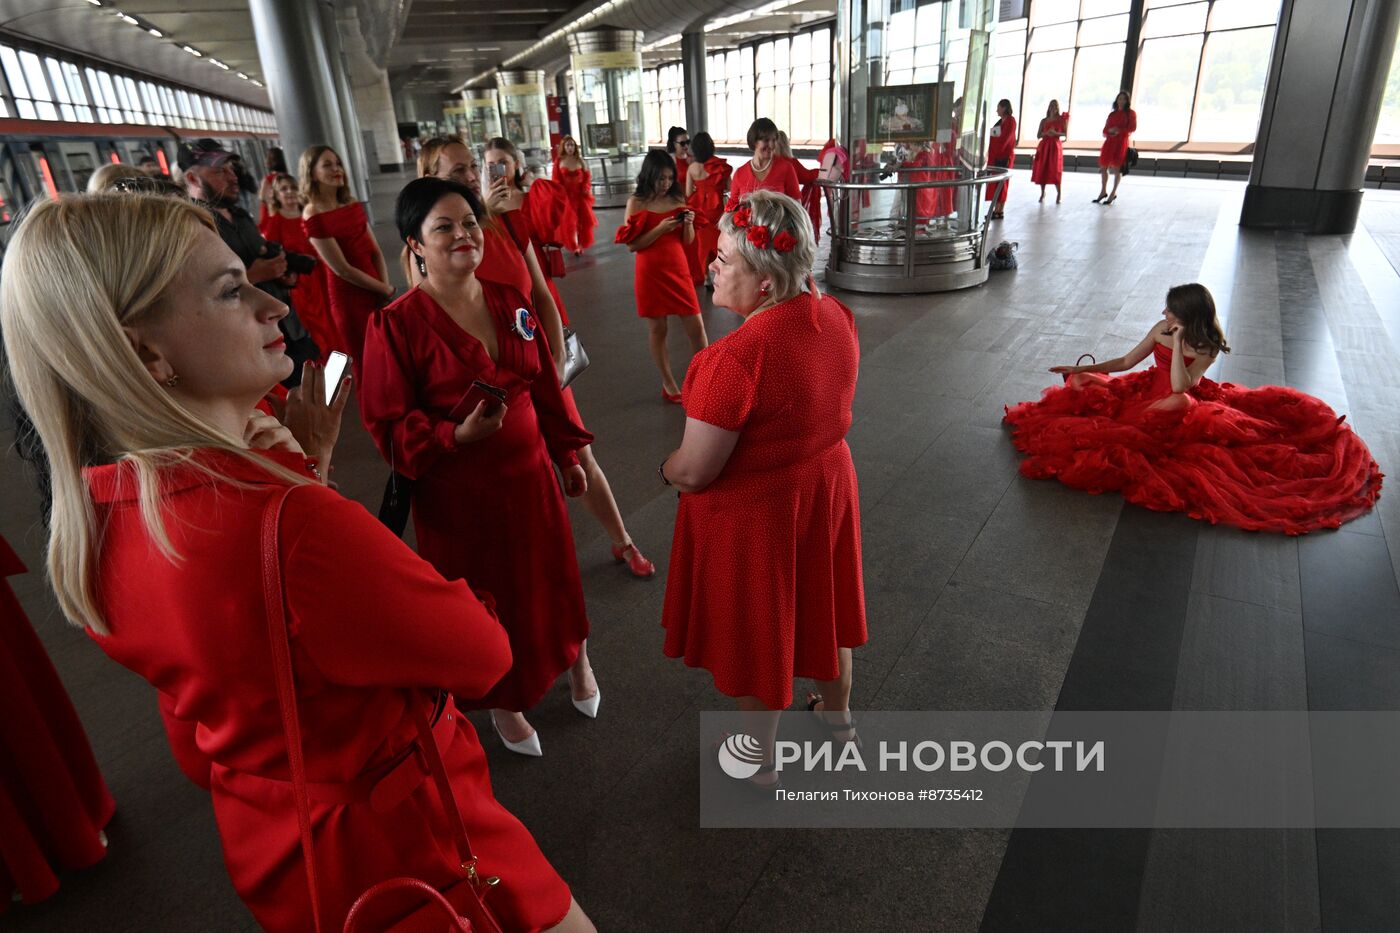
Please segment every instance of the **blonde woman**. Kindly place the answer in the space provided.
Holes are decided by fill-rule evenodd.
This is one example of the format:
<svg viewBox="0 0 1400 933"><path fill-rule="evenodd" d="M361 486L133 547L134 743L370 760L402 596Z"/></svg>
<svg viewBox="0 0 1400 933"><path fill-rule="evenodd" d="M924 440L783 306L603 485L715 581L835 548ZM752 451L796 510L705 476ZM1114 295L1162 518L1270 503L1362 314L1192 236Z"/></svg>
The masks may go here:
<svg viewBox="0 0 1400 933"><path fill-rule="evenodd" d="M511 666L506 634L464 582L447 582L356 505L322 485L328 447L317 463L278 421L247 413L290 369L277 324L287 307L248 283L243 263L224 245L206 211L177 199L135 196L71 196L39 203L11 239L0 278L0 322L17 392L48 454L54 491L47 567L61 609L112 657L156 686L176 760L190 777L209 789L232 883L260 926L274 933L314 929L273 665L261 570L267 557L281 572L319 878L319 914L325 929L339 929L352 902L366 887L407 874L454 895L469 891L446 811L432 781L400 764L417 760L418 724L427 716L483 877L500 876L489 901L505 929L589 931L593 928L523 826L493 798L478 737L440 691L480 696ZM284 493L275 550L263 550L269 504Z"/></svg>
<svg viewBox="0 0 1400 933"><path fill-rule="evenodd" d="M109 192L117 181L124 178L149 178L146 174L136 167L119 163L109 163L101 166L93 172L87 183L86 192L90 194Z"/></svg>

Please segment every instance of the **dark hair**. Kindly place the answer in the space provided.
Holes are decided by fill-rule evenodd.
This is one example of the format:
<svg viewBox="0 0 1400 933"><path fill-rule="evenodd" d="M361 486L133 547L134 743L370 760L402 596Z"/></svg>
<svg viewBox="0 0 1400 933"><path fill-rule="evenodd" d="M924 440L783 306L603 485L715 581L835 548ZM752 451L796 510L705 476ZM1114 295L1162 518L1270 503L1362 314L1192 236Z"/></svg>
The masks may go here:
<svg viewBox="0 0 1400 933"><path fill-rule="evenodd" d="M997 104L998 109L1004 106L1006 110L1007 115L1010 116L1014 115L1012 104L1009 99L1000 99Z"/></svg>
<svg viewBox="0 0 1400 933"><path fill-rule="evenodd" d="M674 154L677 147L677 139L683 135L689 135L685 128L677 126L673 126L668 129L666 148L666 152Z"/></svg>
<svg viewBox="0 0 1400 933"><path fill-rule="evenodd" d="M433 177L423 177L408 182L399 193L395 206L395 223L401 239L406 245L410 236L421 241L421 229L434 205L445 196L453 194L461 196L468 204L480 223L486 218L484 205L478 195L468 187L457 182Z"/></svg>
<svg viewBox="0 0 1400 933"><path fill-rule="evenodd" d="M1166 299L1167 309L1182 322L1184 330L1184 345L1201 350L1211 349L1214 353L1229 353L1230 349L1226 342L1217 317L1215 304L1209 290L1199 282L1174 286L1168 291Z"/></svg>
<svg viewBox="0 0 1400 933"><path fill-rule="evenodd" d="M267 152L266 163L268 173L272 174L277 173L285 174L289 172L284 152L280 147L271 147Z"/></svg>
<svg viewBox="0 0 1400 933"><path fill-rule="evenodd" d="M634 196L643 199L651 199L655 194L656 187L663 171L670 171L673 176L672 185L666 193L666 197L677 198L683 197L676 165L672 158L664 152L652 149L646 155L638 176Z"/></svg>
<svg viewBox="0 0 1400 933"><path fill-rule="evenodd" d="M1116 111L1119 109L1117 104L1119 96L1126 98L1124 105L1123 110L1126 111L1131 109L1131 95L1125 88L1116 94L1114 101L1112 110Z"/></svg>
<svg viewBox="0 0 1400 933"><path fill-rule="evenodd" d="M708 132L703 131L692 136L691 151L695 161L702 163L715 156L715 149L713 139Z"/></svg>
<svg viewBox="0 0 1400 933"><path fill-rule="evenodd" d="M747 141L750 150L754 149L760 139L767 138L777 139L778 127L771 119L764 117L753 121L748 130Z"/></svg>

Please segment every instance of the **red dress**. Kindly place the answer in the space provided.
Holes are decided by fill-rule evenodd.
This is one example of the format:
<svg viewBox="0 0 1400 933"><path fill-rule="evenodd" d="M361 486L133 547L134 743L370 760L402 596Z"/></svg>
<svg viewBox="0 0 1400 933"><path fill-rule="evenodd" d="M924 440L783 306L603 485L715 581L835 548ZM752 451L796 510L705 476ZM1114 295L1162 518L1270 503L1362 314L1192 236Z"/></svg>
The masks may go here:
<svg viewBox="0 0 1400 933"><path fill-rule="evenodd" d="M1114 109L1109 115L1104 126L1103 133L1105 140L1102 145L1099 160L1100 167L1113 169L1123 167L1130 144L1130 136L1136 129L1136 115L1134 110L1121 111ZM1109 128L1115 128L1120 131L1115 135L1109 135Z"/></svg>
<svg viewBox="0 0 1400 933"><path fill-rule="evenodd" d="M698 285L704 281L706 271L717 255L717 246L719 235L719 222L724 212L724 192L730 181L732 169L728 162L718 157L712 157L704 163L706 177L694 183L694 190L687 200L687 207L695 212L695 238L687 248L687 253L693 282Z"/></svg>
<svg viewBox="0 0 1400 933"><path fill-rule="evenodd" d="M821 222L821 189L815 184L820 175L820 169L805 167L795 159L790 159L800 187L800 202L807 211L812 221L814 238L814 243L819 243Z"/></svg>
<svg viewBox="0 0 1400 933"><path fill-rule="evenodd" d="M310 275L299 276L297 284L292 293L293 304L297 315L320 349L319 360L323 362L331 350L346 352L345 343L341 338L330 315L326 285L327 266L319 258L306 233L305 224L301 217L285 218L278 212L266 216L259 226L260 232L268 240L280 243L286 250L307 255L318 260L316 268Z"/></svg>
<svg viewBox="0 0 1400 933"><path fill-rule="evenodd" d="M554 301L562 322L566 327L569 323L567 309L550 275L548 261L530 211L522 205L522 209L494 215L495 219L502 224L506 232L517 244L530 243L544 277L548 289ZM526 287L522 293L528 296L532 293L532 287ZM522 259L522 268L526 268L526 281L529 281L528 270L524 265ZM529 196L527 192L523 205L527 204Z"/></svg>
<svg viewBox="0 0 1400 933"><path fill-rule="evenodd" d="M680 495L663 616L666 655L709 670L719 691L730 696L755 696L773 710L790 705L794 676L828 680L838 677L839 648L860 646L867 640L861 564L861 540L857 478L845 437L850 425L860 352L852 313L830 295L818 300L805 293L756 315L693 358L683 389L685 415L742 435L718 478L703 490Z"/></svg>
<svg viewBox="0 0 1400 933"><path fill-rule="evenodd" d="M634 291L638 316L646 318L697 315L701 313L689 269L682 225L657 238L651 245L635 252ZM663 213L639 210L618 229L614 241L619 244L628 244L648 233L667 218L675 216L685 208L677 208Z"/></svg>
<svg viewBox="0 0 1400 933"><path fill-rule="evenodd" d="M1033 162L1031 182L1038 185L1061 185L1063 170L1063 144L1059 136L1047 136L1039 140ZM1054 119L1048 118L1042 121L1043 132L1052 133L1065 133L1070 114L1066 112Z"/></svg>
<svg viewBox="0 0 1400 933"><path fill-rule="evenodd" d="M373 277L380 276L374 260L376 246L362 203L353 202L333 210L316 214L304 220L306 234L311 239L330 239L336 242L350 266ZM327 268L325 274L327 280L330 316L343 344L342 349L351 356L356 370L356 381L360 383L359 372L365 328L370 315L381 305L381 296L349 282Z"/></svg>
<svg viewBox="0 0 1400 933"><path fill-rule="evenodd" d="M79 718L45 650L5 578L27 571L4 539L0 537L0 915L6 911L14 894L29 905L53 896L59 886L58 871L90 867L108 853L99 836L116 807L100 773Z"/></svg>
<svg viewBox="0 0 1400 933"><path fill-rule="evenodd" d="M597 219L593 212L594 197L591 188L591 174L586 168L572 169L557 167L556 178L566 192L568 209L564 213L562 223L558 233L559 242L567 249L576 253L588 249L594 242Z"/></svg>
<svg viewBox="0 0 1400 933"><path fill-rule="evenodd" d="M1174 412L1148 410L1151 403L1170 395L1171 348L1156 344L1152 368L1113 378L1101 378L1081 389L1059 386L1046 389L1040 401L1017 404L1005 412L1015 446L1028 456L1019 471L1030 478L1055 477L1067 485L1094 493L1118 491L1130 502L1158 511L1181 511L1195 518L1253 530L1299 534L1322 528L1334 528L1369 511L1379 495L1382 475L1363 441L1323 401L1286 387L1248 388L1202 378L1187 394L1188 408Z"/></svg>
<svg viewBox="0 0 1400 933"><path fill-rule="evenodd" d="M517 309L529 309L522 293L483 281L498 340L498 360L493 361L480 341L468 334L420 287L374 315L367 333L361 405L365 421L383 457L395 471L414 479L413 512L420 554L448 580L466 579L474 588L492 593L499 617L509 633L514 665L489 693L466 705L524 711L536 705L560 674L573 664L589 629L568 514L551 461L562 467L578 464L576 452L593 439L567 412L545 340L524 340L514 328ZM458 446L452 430L471 412L461 403L476 379L506 390L508 411L501 429L480 441Z"/></svg>
<svg viewBox="0 0 1400 933"><path fill-rule="evenodd" d="M931 219L950 215L954 208L954 192L952 188L922 188L915 193L916 212L918 220L925 223ZM921 148L914 159L902 163L902 167L917 168L941 166L945 164L945 150L939 147L934 149ZM918 171L903 173L902 180L913 182L928 182L942 180L949 176L949 172Z"/></svg>
<svg viewBox="0 0 1400 933"><path fill-rule="evenodd" d="M359 505L318 484L291 493L280 525L280 555L316 847L324 929L339 929L350 905L370 884L407 874L442 888L461 878L444 810L430 778L392 788L378 780L416 760L413 708L433 705L440 687L467 696L481 696L509 669L511 657L505 631L463 582L445 580ZM243 486L216 480L192 465L169 467L163 475L166 528L182 562L159 557L141 518L134 471L123 464L85 470L103 536L96 561L97 592L112 634L93 637L106 653L156 686L173 750L185 773L209 788L230 879L263 930L301 933L313 927L271 657L260 570L263 505L287 482L229 452L202 450L195 457ZM447 707L435 729L470 840L485 873L503 878L491 901L506 928L538 930L561 920L571 896L528 832L492 795L486 760L470 722ZM278 452L265 455L294 471L302 469L302 457Z"/></svg>
<svg viewBox="0 0 1400 933"><path fill-rule="evenodd" d="M763 180L759 181L755 178L751 160L735 170L728 200L725 207L726 212L733 211L743 196L754 190L769 190L785 194L796 200L801 200L801 192L797 176L792 161L779 156L774 156L769 169Z"/></svg>
<svg viewBox="0 0 1400 933"><path fill-rule="evenodd" d="M1015 148L1017 139L1017 123L1013 116L1008 116L998 120L991 130L989 140L987 154L988 164L996 167L1011 168L1014 163ZM1004 203L1009 187L1009 179L1002 185L999 203ZM991 201L995 185L986 185L985 200Z"/></svg>

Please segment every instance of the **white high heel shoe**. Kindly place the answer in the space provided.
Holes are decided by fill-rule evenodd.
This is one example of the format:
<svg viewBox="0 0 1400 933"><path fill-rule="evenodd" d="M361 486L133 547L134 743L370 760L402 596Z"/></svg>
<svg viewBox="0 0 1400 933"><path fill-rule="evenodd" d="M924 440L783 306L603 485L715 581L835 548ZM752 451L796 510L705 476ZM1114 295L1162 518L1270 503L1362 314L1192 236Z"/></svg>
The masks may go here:
<svg viewBox="0 0 1400 933"><path fill-rule="evenodd" d="M601 690L597 687L591 696L585 699L579 699L573 698L573 675L570 669L568 676L572 704L579 712L591 719L596 719L601 699Z"/></svg>
<svg viewBox="0 0 1400 933"><path fill-rule="evenodd" d="M527 738L518 742L513 742L506 739L499 729L494 716L494 712L489 712L489 716L493 730L506 748L514 753L529 757L542 757L542 748L537 730L533 730Z"/></svg>

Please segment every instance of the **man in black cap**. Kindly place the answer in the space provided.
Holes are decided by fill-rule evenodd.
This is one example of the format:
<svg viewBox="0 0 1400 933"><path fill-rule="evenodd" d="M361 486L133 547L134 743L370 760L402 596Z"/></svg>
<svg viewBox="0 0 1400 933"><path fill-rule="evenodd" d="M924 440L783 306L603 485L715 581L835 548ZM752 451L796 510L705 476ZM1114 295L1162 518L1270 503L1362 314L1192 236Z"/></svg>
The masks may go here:
<svg viewBox="0 0 1400 933"><path fill-rule="evenodd" d="M286 384L290 387L299 385L302 363L319 355L319 350L297 317L291 302L290 287L296 280L288 278L288 263L286 254L279 244L269 244L260 233L253 217L238 204L239 182L232 163L234 156L211 137L179 145L177 163L191 199L201 204L213 215L220 236L246 266L248 281L289 306L290 312L279 323L286 341L286 354L294 360L294 369Z"/></svg>

